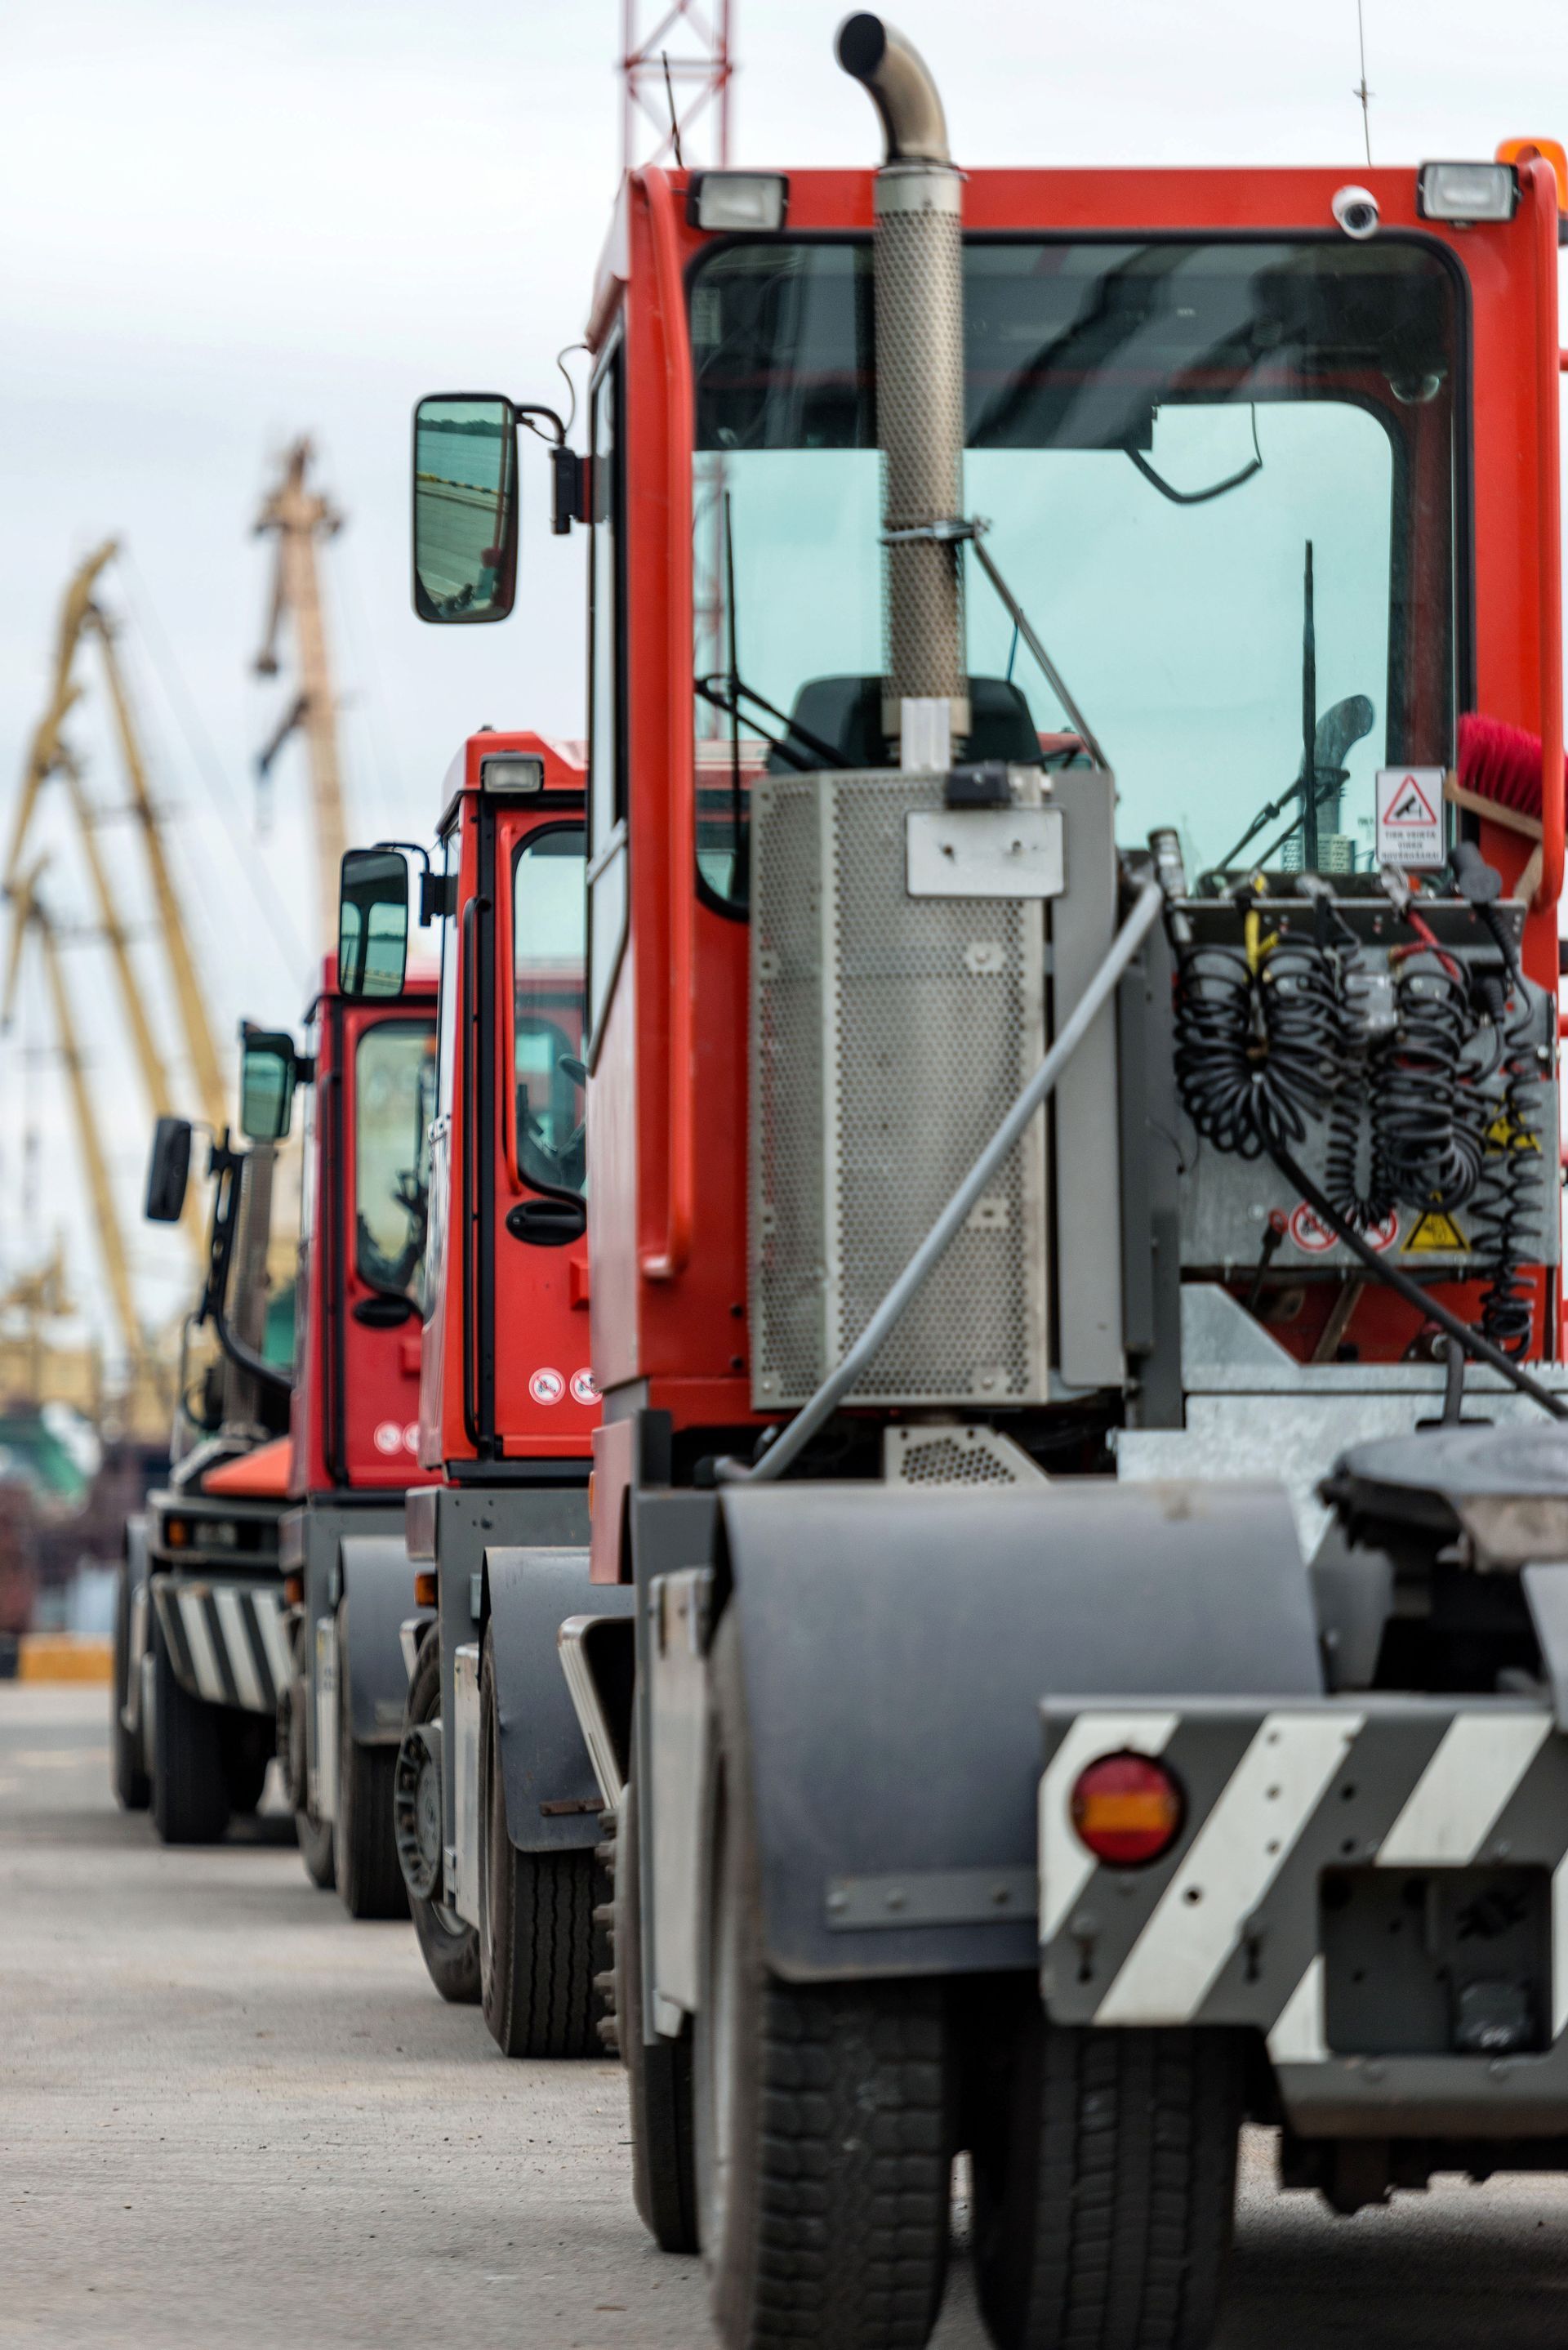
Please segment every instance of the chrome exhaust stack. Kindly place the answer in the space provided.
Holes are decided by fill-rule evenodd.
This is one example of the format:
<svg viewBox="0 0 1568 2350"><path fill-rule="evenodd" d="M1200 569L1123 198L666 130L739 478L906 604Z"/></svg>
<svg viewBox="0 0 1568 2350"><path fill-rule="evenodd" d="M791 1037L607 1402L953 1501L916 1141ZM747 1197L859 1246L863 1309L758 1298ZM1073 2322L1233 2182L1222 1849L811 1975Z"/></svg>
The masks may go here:
<svg viewBox="0 0 1568 2350"><path fill-rule="evenodd" d="M843 21L836 39L838 62L867 89L885 130L886 156L876 181L874 262L877 369L877 426L883 463L883 525L887 545L888 666L883 696L883 732L898 742L904 768L945 767L971 724L962 627L961 544L952 528L961 515L964 429L961 174L950 161L943 108L932 76L913 47L873 12L857 12Z"/></svg>

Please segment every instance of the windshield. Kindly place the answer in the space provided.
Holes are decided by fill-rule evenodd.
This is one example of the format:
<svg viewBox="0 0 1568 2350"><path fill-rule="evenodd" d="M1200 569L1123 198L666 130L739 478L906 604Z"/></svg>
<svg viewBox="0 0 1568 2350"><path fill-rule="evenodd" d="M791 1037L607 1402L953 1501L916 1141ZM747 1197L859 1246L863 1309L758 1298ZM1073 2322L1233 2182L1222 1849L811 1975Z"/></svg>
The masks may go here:
<svg viewBox="0 0 1568 2350"><path fill-rule="evenodd" d="M1283 805L1250 839L1242 862L1301 865L1305 736L1314 735L1318 868L1366 870L1375 861L1375 770L1390 763L1449 764L1453 732L1455 437L1458 290L1444 259L1421 241L1385 237L1360 246L1343 240L1112 243L1011 239L966 243L966 513L989 523L985 544L1117 776L1119 838L1137 845L1156 824L1178 827L1190 874L1226 860L1262 806ZM693 271L690 313L697 384L694 586L700 867L711 888L734 899L744 895L744 796L761 766L884 764L869 683L884 666L870 245L772 241L718 248ZM1021 691L1020 724L1050 761L1080 755L1066 712L970 550L964 583L968 670Z"/></svg>
<svg viewBox="0 0 1568 2350"><path fill-rule="evenodd" d="M435 1037L431 1022L380 1023L362 1035L355 1055L355 1125L356 1265L360 1277L377 1290L414 1295L425 1244L427 1211L424 1137L433 1106Z"/></svg>
<svg viewBox="0 0 1568 2350"><path fill-rule="evenodd" d="M586 1188L584 1026L585 1014L585 832L581 825L562 825L534 832L519 847L514 868L514 1048L517 1173L539 1190L581 1194Z"/></svg>

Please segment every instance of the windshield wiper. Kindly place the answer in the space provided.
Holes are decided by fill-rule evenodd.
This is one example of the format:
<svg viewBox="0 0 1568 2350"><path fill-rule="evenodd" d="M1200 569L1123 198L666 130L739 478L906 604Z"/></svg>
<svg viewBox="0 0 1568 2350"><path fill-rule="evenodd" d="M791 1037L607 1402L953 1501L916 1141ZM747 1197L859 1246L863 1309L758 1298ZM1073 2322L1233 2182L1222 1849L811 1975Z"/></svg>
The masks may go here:
<svg viewBox="0 0 1568 2350"><path fill-rule="evenodd" d="M737 676L722 672L693 678L693 691L711 706L731 716L738 727L742 702L755 706L784 729L784 739L777 739L759 729L763 740L799 773L810 773L821 768L844 769L848 764L841 753L779 709ZM805 746L805 753L794 749L794 743Z"/></svg>

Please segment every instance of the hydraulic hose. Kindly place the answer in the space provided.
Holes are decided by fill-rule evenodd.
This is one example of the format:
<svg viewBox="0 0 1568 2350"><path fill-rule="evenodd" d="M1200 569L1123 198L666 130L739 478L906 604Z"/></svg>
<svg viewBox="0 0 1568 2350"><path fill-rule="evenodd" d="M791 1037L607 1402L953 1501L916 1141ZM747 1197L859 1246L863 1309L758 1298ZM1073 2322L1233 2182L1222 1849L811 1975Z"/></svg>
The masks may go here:
<svg viewBox="0 0 1568 2350"><path fill-rule="evenodd" d="M1418 1284L1390 1263L1343 1216L1282 1144L1269 1139L1264 1145L1276 1166L1309 1206L1377 1279L1416 1307L1479 1361L1485 1363L1557 1419L1568 1419L1568 1403L1531 1377L1520 1364L1428 1294Z"/></svg>

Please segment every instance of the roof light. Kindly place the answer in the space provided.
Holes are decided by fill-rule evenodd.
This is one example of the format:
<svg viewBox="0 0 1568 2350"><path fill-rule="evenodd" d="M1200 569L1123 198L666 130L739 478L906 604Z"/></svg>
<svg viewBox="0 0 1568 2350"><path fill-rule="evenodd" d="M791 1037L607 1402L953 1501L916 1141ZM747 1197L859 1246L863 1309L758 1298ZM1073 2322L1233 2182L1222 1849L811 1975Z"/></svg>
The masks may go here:
<svg viewBox="0 0 1568 2350"><path fill-rule="evenodd" d="M788 179L783 174L707 171L693 177L687 198L687 224L705 231L774 233L783 229L787 215Z"/></svg>
<svg viewBox="0 0 1568 2350"><path fill-rule="evenodd" d="M1074 1785L1071 1802L1072 1825L1080 1839L1099 1860L1117 1866L1147 1865L1168 1853L1180 1834L1186 1809L1182 1791L1171 1773L1159 1761L1125 1751L1101 1758L1085 1768Z"/></svg>
<svg viewBox="0 0 1568 2350"><path fill-rule="evenodd" d="M1561 141L1547 138L1514 138L1501 142L1496 151L1495 161L1501 164L1516 165L1536 160L1546 161L1552 167L1557 182L1559 211L1568 215L1568 152Z"/></svg>
<svg viewBox="0 0 1568 2350"><path fill-rule="evenodd" d="M1500 223L1511 220L1518 203L1518 180L1511 164L1493 162L1428 161L1420 166L1417 178L1417 209L1422 218L1461 224Z"/></svg>
<svg viewBox="0 0 1568 2350"><path fill-rule="evenodd" d="M545 762L541 756L513 754L493 754L482 757L480 764L481 789L493 793L521 794L541 792L545 785Z"/></svg>

